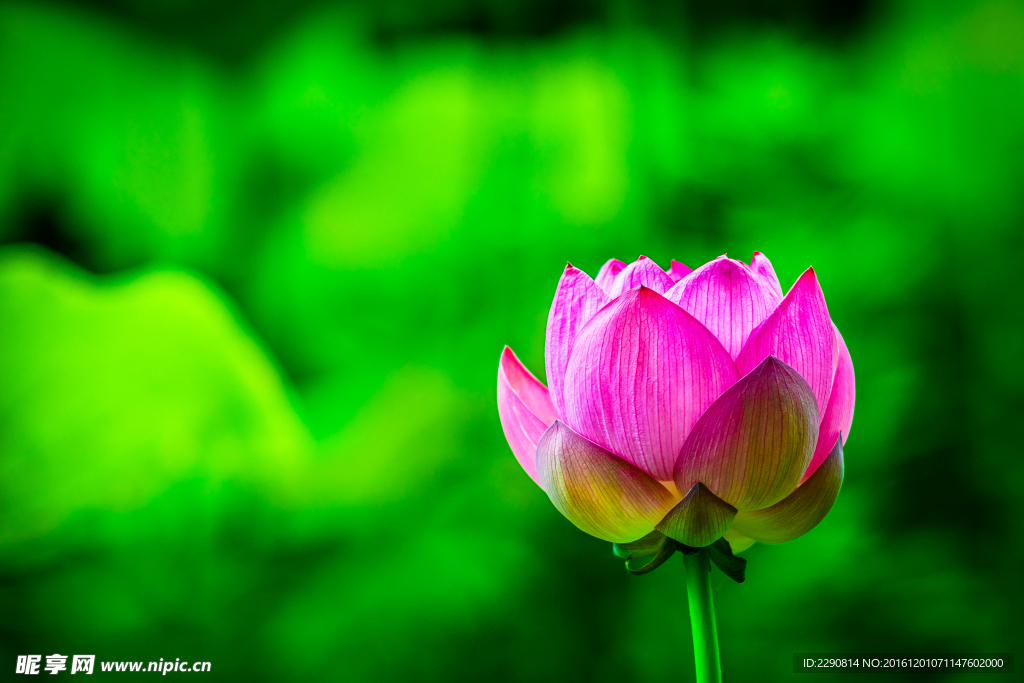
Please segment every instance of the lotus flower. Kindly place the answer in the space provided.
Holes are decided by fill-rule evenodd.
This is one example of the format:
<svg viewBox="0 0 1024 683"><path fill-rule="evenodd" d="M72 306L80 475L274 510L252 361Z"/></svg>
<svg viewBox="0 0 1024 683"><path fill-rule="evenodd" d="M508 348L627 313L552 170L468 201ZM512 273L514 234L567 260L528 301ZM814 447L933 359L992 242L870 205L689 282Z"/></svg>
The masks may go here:
<svg viewBox="0 0 1024 683"><path fill-rule="evenodd" d="M518 461L562 514L583 531L631 550L632 554L655 554L666 536L694 549L726 541L735 553L758 541L777 544L798 537L820 523L836 499L843 477L843 447L851 426L855 394L853 365L846 344L832 321L813 268L804 272L785 296L769 259L757 252L749 264L722 256L693 270L674 260L667 272L645 256L628 265L613 258L602 267L595 279L568 264L558 284L547 322L545 357L547 388L505 347L499 363L497 397L503 431Z"/></svg>

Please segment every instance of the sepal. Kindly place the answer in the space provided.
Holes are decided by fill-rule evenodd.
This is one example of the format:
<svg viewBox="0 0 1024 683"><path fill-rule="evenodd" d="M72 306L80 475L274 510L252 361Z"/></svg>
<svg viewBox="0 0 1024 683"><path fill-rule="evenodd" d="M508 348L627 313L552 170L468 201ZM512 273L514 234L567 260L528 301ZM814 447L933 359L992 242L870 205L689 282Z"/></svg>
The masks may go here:
<svg viewBox="0 0 1024 683"><path fill-rule="evenodd" d="M656 527L658 531L686 545L694 547L706 547L721 537L729 527L737 513L737 509L719 498L700 482L696 482L683 498L670 510Z"/></svg>
<svg viewBox="0 0 1024 683"><path fill-rule="evenodd" d="M634 575L646 574L658 568L677 551L686 554L694 554L703 548L689 546L674 540L656 530L638 540L630 543L613 543L613 553L618 557L625 560L625 568ZM722 537L707 547L710 560L723 572L739 584L745 581L746 560L734 555L727 541Z"/></svg>
<svg viewBox="0 0 1024 683"><path fill-rule="evenodd" d="M743 583L745 580L746 559L734 555L728 542L724 538L720 538L708 547L709 556L712 562L724 573L730 578L738 583Z"/></svg>
<svg viewBox="0 0 1024 683"><path fill-rule="evenodd" d="M673 555L676 549L675 541L666 538L662 544L657 554L652 558L631 558L626 561L626 567L629 572L635 575L642 575L650 572L659 567Z"/></svg>
<svg viewBox="0 0 1024 683"><path fill-rule="evenodd" d="M666 537L659 531L655 530L635 541L626 543L613 543L613 553L618 557L622 559L627 560L634 557L639 558L652 557L658 554Z"/></svg>
<svg viewBox="0 0 1024 683"><path fill-rule="evenodd" d="M673 555L677 548L675 542L656 529L639 540L627 543L613 543L613 553L618 557L625 560L626 569L636 575L645 574L657 568Z"/></svg>

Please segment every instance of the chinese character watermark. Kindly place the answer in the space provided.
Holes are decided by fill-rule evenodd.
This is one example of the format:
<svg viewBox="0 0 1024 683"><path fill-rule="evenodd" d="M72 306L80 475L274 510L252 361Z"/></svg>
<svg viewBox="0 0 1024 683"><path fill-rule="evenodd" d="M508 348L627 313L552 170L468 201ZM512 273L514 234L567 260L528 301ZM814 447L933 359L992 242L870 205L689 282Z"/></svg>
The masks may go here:
<svg viewBox="0 0 1024 683"><path fill-rule="evenodd" d="M45 670L52 675L56 675L60 671L66 670L66 662L69 656L56 654L47 656Z"/></svg>
<svg viewBox="0 0 1024 683"><path fill-rule="evenodd" d="M42 656L40 655L19 655L17 659L16 673L21 674L39 674L39 667Z"/></svg>
<svg viewBox="0 0 1024 683"><path fill-rule="evenodd" d="M79 673L79 672L92 675L95 661L95 655L74 655L72 659L72 665L71 674Z"/></svg>

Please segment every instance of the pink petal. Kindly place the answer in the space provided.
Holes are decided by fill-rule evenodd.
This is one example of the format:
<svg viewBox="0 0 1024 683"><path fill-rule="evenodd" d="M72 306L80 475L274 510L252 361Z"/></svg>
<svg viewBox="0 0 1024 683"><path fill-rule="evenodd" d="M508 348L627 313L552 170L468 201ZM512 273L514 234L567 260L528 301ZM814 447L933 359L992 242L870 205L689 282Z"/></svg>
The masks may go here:
<svg viewBox="0 0 1024 683"><path fill-rule="evenodd" d="M841 433L844 446L848 437L853 418L855 399L855 379L851 356L843 338L837 329L833 325L838 352L838 362L828 403L819 427L819 436L815 454L804 476L805 480L812 475L829 454L837 438Z"/></svg>
<svg viewBox="0 0 1024 683"><path fill-rule="evenodd" d="M771 354L796 370L811 386L821 415L825 412L838 357L832 326L824 296L812 268L808 268L800 277L776 309L752 333L736 360L736 365L741 375L747 373Z"/></svg>
<svg viewBox="0 0 1024 683"><path fill-rule="evenodd" d="M541 484L556 508L580 529L599 538L616 543L627 543L635 541L650 533L676 501L668 489L644 472L578 434L557 420L541 437L537 450L537 463Z"/></svg>
<svg viewBox="0 0 1024 683"><path fill-rule="evenodd" d="M687 275L694 271L684 264L676 260L672 260L670 269L668 274L674 282L677 282Z"/></svg>
<svg viewBox="0 0 1024 683"><path fill-rule="evenodd" d="M697 417L738 378L734 364L719 341L689 314L645 286L627 292L597 313L577 336L566 372L564 389L566 422L577 431L662 481L670 478L678 452Z"/></svg>
<svg viewBox="0 0 1024 683"><path fill-rule="evenodd" d="M773 291L759 281L745 264L723 257L703 265L672 287L664 296L691 314L719 339L733 359L737 358L750 334L776 307L779 302Z"/></svg>
<svg viewBox="0 0 1024 683"><path fill-rule="evenodd" d="M774 357L769 357L725 392L699 419L683 445L673 473L673 479L679 491L688 490L699 481L721 499L741 511L767 507L783 499L796 488L813 454L817 435L818 413L810 387L796 371Z"/></svg>
<svg viewBox="0 0 1024 683"><path fill-rule="evenodd" d="M751 263L751 270L758 279L777 295L777 299L781 300L783 296L782 288L772 265L768 258L761 253L755 251Z"/></svg>
<svg viewBox="0 0 1024 683"><path fill-rule="evenodd" d="M540 485L535 460L536 446L542 434L556 418L554 407L551 403L547 390L521 363L510 348L506 345L499 363L497 386L497 399L500 420L508 442L520 464L533 480Z"/></svg>
<svg viewBox="0 0 1024 683"><path fill-rule="evenodd" d="M627 266L623 261L613 258L608 261L601 267L595 280L598 286L607 293L611 291L615 277Z"/></svg>
<svg viewBox="0 0 1024 683"><path fill-rule="evenodd" d="M610 301L606 293L583 271L568 264L556 288L554 300L550 309L547 323L545 349L545 366L553 403L558 415L564 415L563 386L566 367L572 347L578 333L597 311Z"/></svg>
<svg viewBox="0 0 1024 683"><path fill-rule="evenodd" d="M673 286L674 282L668 274L652 260L644 256L640 256L637 260L627 266L616 276L609 294L613 299L623 292L642 286L652 289L660 294L665 292Z"/></svg>

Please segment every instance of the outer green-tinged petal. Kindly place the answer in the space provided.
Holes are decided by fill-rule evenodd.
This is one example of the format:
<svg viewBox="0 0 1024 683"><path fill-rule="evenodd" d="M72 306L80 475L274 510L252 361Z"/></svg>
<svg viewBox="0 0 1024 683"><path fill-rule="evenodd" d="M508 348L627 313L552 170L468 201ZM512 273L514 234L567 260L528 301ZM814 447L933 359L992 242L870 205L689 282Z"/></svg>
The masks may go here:
<svg viewBox="0 0 1024 683"><path fill-rule="evenodd" d="M733 553L737 554L751 547L756 541L740 533L735 530L735 524L724 533L723 537L729 544Z"/></svg>
<svg viewBox="0 0 1024 683"><path fill-rule="evenodd" d="M650 533L674 503L673 496L663 485L641 470L578 434L557 420L541 437L537 450L537 465L540 482L554 504L564 516L585 532L613 543L626 543L635 541Z"/></svg>
<svg viewBox="0 0 1024 683"><path fill-rule="evenodd" d="M682 447L672 475L679 491L688 490L698 481L715 491L718 496L741 511L759 509L773 505L784 498L796 488L812 456L817 435L818 417L815 400L809 386L795 370L774 357L770 356L718 398L697 421Z"/></svg>
<svg viewBox="0 0 1024 683"><path fill-rule="evenodd" d="M736 509L713 494L708 488L697 482L657 525L656 529L671 538L691 547L705 547L719 539L729 527L737 513Z"/></svg>
<svg viewBox="0 0 1024 683"><path fill-rule="evenodd" d="M497 399L500 420L507 440L517 459L529 476L540 485L535 462L536 445L542 434L555 419L556 415L547 390L522 364L507 345L500 358L497 382Z"/></svg>
<svg viewBox="0 0 1024 683"><path fill-rule="evenodd" d="M835 501L841 487L844 469L843 462L842 439L837 437L835 444L829 455L808 480L789 496L769 508L739 513L733 523L733 530L757 541L769 543L779 543L795 539L815 527L828 513Z"/></svg>

